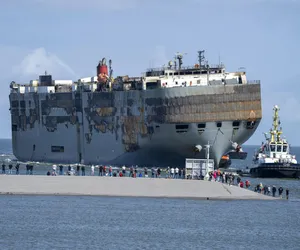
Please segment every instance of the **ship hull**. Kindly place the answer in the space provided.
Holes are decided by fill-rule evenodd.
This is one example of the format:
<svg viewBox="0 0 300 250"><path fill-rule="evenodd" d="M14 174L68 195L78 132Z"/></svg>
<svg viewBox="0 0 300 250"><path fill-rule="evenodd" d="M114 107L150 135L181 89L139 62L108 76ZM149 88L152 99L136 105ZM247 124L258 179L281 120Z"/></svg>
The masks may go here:
<svg viewBox="0 0 300 250"><path fill-rule="evenodd" d="M250 173L251 177L256 178L299 178L300 176L300 164L285 164L275 163L273 164L261 164L254 168L250 168Z"/></svg>
<svg viewBox="0 0 300 250"><path fill-rule="evenodd" d="M175 128L173 124L165 124L155 129L151 139L144 140L140 137L140 148L133 152L125 152L122 143L114 142L114 135L104 135L100 134L93 138L93 142L85 149L84 163L89 164L99 164L99 162L105 164L125 164L127 165L166 166L172 165L185 166L185 158L205 158L205 149L198 153L195 149L195 145L206 145L209 141L212 145L210 154L211 158L215 157L218 159L226 152L231 149L232 129L231 122L223 122L223 126L222 133L212 127L216 125L213 123L207 123L207 127L206 131L199 135L195 124L190 124L190 130L185 133L176 133ZM31 131L28 133L20 132L13 135L13 142L14 154L19 161L44 161L58 163L76 163L81 161L76 153L78 149L76 131L61 125L56 132L50 133L46 130L41 129L36 131ZM235 141L241 143L250 138L253 132L241 128L239 132L234 136ZM49 152L50 145L59 145L64 147L64 152ZM35 144L35 150L32 149Z"/></svg>
<svg viewBox="0 0 300 250"><path fill-rule="evenodd" d="M21 95L10 94L12 121L12 135L13 153L19 161L41 161L59 163L114 164L157 166L167 166L171 165L184 166L186 158L205 158L205 150L195 151L197 145L204 147L208 142L211 146L210 157L218 164L223 154L231 150L232 141L242 144L252 136L260 122L261 115L260 86L216 86L163 89L148 91L123 91L108 93L77 92L48 94L29 93ZM232 122L240 120L239 125L234 127ZM249 128L249 119L252 123Z"/></svg>

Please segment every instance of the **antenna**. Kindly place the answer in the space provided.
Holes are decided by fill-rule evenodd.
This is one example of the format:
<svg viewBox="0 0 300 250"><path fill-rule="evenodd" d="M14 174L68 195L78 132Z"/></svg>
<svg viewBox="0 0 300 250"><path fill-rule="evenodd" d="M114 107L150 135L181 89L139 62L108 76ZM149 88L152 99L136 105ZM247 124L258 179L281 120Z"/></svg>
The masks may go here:
<svg viewBox="0 0 300 250"><path fill-rule="evenodd" d="M204 55L205 51L206 50L201 50L203 51L198 51L198 56L199 68L201 69L202 62L204 61L205 57Z"/></svg>
<svg viewBox="0 0 300 250"><path fill-rule="evenodd" d="M186 55L188 53L181 53L177 52L175 56L175 62L177 58L178 62L179 66L178 64L179 68L180 71L181 68L182 63L183 65L182 58L183 60L183 55Z"/></svg>
<svg viewBox="0 0 300 250"><path fill-rule="evenodd" d="M177 66L176 55L174 57L174 68L176 71Z"/></svg>

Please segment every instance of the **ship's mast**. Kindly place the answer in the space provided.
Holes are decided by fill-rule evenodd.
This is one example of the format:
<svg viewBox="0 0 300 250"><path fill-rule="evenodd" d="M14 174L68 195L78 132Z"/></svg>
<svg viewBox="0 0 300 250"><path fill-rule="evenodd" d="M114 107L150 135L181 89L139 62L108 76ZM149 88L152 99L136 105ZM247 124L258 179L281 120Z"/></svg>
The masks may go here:
<svg viewBox="0 0 300 250"><path fill-rule="evenodd" d="M198 51L198 57L199 67L201 70L202 62L203 62L205 58L204 54L205 50L201 50L203 51Z"/></svg>
<svg viewBox="0 0 300 250"><path fill-rule="evenodd" d="M276 104L273 109L274 110L273 123L273 130L272 128L270 132L271 136L271 142L280 142L281 138L280 137L282 133L281 127L279 131L278 128L280 124L279 116L278 114L280 109L279 108Z"/></svg>
<svg viewBox="0 0 300 250"><path fill-rule="evenodd" d="M175 56L175 62L174 60L175 64L175 71L176 69L176 58L178 61L178 74L180 77L180 72L182 64L183 64L183 60L181 59L183 59L183 55L187 54L185 53L181 53L177 52Z"/></svg>

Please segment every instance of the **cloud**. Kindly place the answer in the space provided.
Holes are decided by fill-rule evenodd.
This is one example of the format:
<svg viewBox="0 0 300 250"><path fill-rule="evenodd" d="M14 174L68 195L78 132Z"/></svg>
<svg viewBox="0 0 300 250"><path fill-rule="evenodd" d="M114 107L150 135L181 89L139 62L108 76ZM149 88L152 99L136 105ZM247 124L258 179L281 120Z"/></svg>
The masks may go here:
<svg viewBox="0 0 300 250"><path fill-rule="evenodd" d="M46 70L50 74L55 75L55 78L73 78L77 76L73 70L64 62L56 55L48 52L43 48L37 48L26 55L19 65L13 67L13 75L18 78L25 79L32 78L30 79L35 79L38 75L43 74Z"/></svg>
<svg viewBox="0 0 300 250"><path fill-rule="evenodd" d="M87 9L96 8L103 9L120 10L132 8L136 7L140 2L145 1L143 0L27 0L27 4L28 4L44 7L65 8L70 9ZM10 4L11 3L17 2L17 0L10 0Z"/></svg>

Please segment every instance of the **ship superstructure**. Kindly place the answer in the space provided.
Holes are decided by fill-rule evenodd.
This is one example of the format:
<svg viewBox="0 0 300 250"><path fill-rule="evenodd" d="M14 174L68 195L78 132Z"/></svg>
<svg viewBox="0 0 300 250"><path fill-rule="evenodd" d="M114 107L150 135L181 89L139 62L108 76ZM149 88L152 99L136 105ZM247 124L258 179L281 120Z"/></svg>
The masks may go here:
<svg viewBox="0 0 300 250"><path fill-rule="evenodd" d="M66 163L105 164L149 165L164 166L173 164L184 166L186 158L200 158L204 152L197 152L197 147L211 143L210 155L218 164L223 154L232 149L232 143L242 144L254 133L261 119L261 97L259 81L248 81L245 71L227 72L223 64L213 66L204 61L203 51L198 52L198 63L191 67L183 67L183 54L176 54L175 60L169 62L167 67L149 69L140 77L119 76L114 78L111 59L107 65L105 57L98 63L96 76L80 79L74 82L70 80L53 80L51 75L45 74L27 84L11 83L10 105L12 128L13 153L19 160L42 161Z"/></svg>

